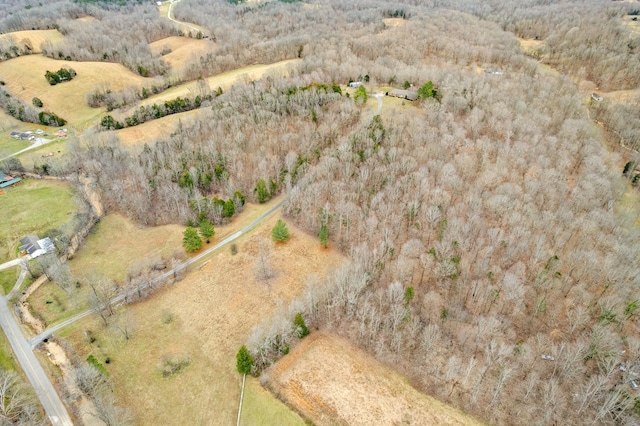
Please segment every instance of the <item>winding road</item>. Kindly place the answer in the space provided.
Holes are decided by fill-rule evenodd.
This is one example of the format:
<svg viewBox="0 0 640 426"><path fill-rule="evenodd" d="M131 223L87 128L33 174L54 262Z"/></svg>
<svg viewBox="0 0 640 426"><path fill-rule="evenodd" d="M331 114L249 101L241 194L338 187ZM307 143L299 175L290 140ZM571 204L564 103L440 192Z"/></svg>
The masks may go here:
<svg viewBox="0 0 640 426"><path fill-rule="evenodd" d="M171 15L172 6L173 8L174 4L176 4L180 2L180 0L171 0L171 1L168 8L167 17L169 20L180 25L183 25L197 32L201 32L201 33L205 34L205 31L201 28L196 27L188 23L176 20Z"/></svg>

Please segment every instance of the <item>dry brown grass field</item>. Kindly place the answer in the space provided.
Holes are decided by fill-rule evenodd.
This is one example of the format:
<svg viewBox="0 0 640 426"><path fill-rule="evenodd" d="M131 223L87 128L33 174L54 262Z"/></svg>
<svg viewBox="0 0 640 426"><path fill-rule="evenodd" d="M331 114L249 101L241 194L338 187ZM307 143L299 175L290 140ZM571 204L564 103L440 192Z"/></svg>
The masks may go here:
<svg viewBox="0 0 640 426"><path fill-rule="evenodd" d="M633 21L633 18L639 18L636 16L632 16L626 15L628 16L623 17L623 23L629 28L636 34L640 34L640 21L638 20Z"/></svg>
<svg viewBox="0 0 640 426"><path fill-rule="evenodd" d="M94 89L99 84L109 84L112 90L116 91L132 85L142 85L145 79L135 74L120 64L97 62L79 62L59 61L39 55L30 55L13 59L0 63L0 72L9 92L30 105L34 96L43 100L45 110L51 111L68 120L70 126L84 128L104 110L91 108L87 105L86 95ZM71 67L77 72L77 76L71 81L58 84L54 86L49 85L44 76L47 70L56 71L63 67Z"/></svg>
<svg viewBox="0 0 640 426"><path fill-rule="evenodd" d="M544 42L540 40L530 39L526 39L518 38L521 48L525 53L527 52L531 52L536 50L542 46Z"/></svg>
<svg viewBox="0 0 640 426"><path fill-rule="evenodd" d="M213 76L205 79L213 91L220 87L224 90L226 90L239 80L245 79L252 80L258 80L268 73L276 72L277 73L286 74L288 67L302 61L299 59L291 59L269 64L258 64L240 68ZM143 101L140 105L149 105L163 103L168 100L172 100L178 97L196 97L193 94L196 89L197 81L191 81L172 88L150 97ZM128 116L131 111L126 111L123 115Z"/></svg>
<svg viewBox="0 0 640 426"><path fill-rule="evenodd" d="M317 239L288 224L292 237L286 244L275 244L269 240L275 277L266 282L255 280L254 266L260 238L269 238L271 229L280 215L273 215L251 235L247 235L237 242L238 252L235 256L226 248L212 255L209 261L195 268L181 281L167 288L151 299L126 308L133 328L133 337L127 341L111 328L105 329L96 318L70 327L68 336L83 358L91 353L102 362L109 356L108 368L118 402L135 412L136 424L176 424L176 419L180 419L180 424L227 425L235 423L240 391L241 376L236 372L235 355L248 336L253 326L270 317L302 292L310 275L323 276L346 260L336 251L322 249ZM302 424L301 420L269 394L250 382L247 406L243 410L243 424ZM166 357L190 359L190 364L180 372L164 378L159 368ZM85 336L88 329L98 338L91 344ZM119 321L124 321L122 312Z"/></svg>
<svg viewBox="0 0 640 426"><path fill-rule="evenodd" d="M0 35L0 43L8 39L13 39L14 43L24 44L23 40L30 43L33 53L41 53L41 44L45 41L57 42L63 40L63 35L58 30L52 29L54 30L29 30L12 32Z"/></svg>
<svg viewBox="0 0 640 426"><path fill-rule="evenodd" d="M402 18L384 18L383 20L384 24L388 27L400 27L406 25L407 22L408 21Z"/></svg>
<svg viewBox="0 0 640 426"><path fill-rule="evenodd" d="M105 216L85 241L76 255L69 263L72 273L85 284L98 274L121 283L124 279L128 270L138 261L154 256L169 258L177 251L182 252L182 234L185 227L178 225L169 225L154 227L139 226L123 216L115 213ZM48 325L53 324L87 308L87 298L91 288L87 285L81 286L73 299L69 299L61 288L49 282L37 289L29 299L31 306ZM236 216L232 222L216 227L216 235L210 244L214 244L254 221L280 200L277 198L263 205L247 204L242 212ZM207 248L205 243L203 250Z"/></svg>
<svg viewBox="0 0 640 426"><path fill-rule="evenodd" d="M180 121L186 125L200 117L202 110L193 110L167 116L144 123L140 125L113 131L123 145L130 147L136 146L140 146L145 143L151 143L159 138L168 136L175 130Z"/></svg>
<svg viewBox="0 0 640 426"><path fill-rule="evenodd" d="M203 55L212 50L215 45L210 39L198 39L174 36L159 40L150 44L153 54L160 54L164 49L169 48L171 52L163 55L163 59L170 64L172 68L178 71L188 62L193 58Z"/></svg>
<svg viewBox="0 0 640 426"><path fill-rule="evenodd" d="M323 332L313 332L288 354L275 364L268 373L271 386L289 404L318 425L401 425L482 425L483 423L437 400L417 391L400 375L377 361L345 340Z"/></svg>

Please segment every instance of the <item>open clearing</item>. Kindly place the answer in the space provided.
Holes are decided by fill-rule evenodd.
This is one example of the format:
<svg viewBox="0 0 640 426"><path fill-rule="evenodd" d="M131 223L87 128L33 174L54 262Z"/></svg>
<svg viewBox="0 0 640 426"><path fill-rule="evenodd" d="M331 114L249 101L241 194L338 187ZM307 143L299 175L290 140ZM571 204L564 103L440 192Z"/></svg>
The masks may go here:
<svg viewBox="0 0 640 426"><path fill-rule="evenodd" d="M170 64L172 68L180 72L181 67L191 60L212 51L216 44L209 39L198 39L174 36L159 40L150 44L151 49L154 54L161 54L164 49L171 49L170 53L164 54L163 59Z"/></svg>
<svg viewBox="0 0 640 426"><path fill-rule="evenodd" d="M63 36L56 28L51 30L29 30L12 32L0 35L0 44L5 43L11 40L20 47L27 44L31 47L33 53L42 53L41 44L46 41L57 42L63 40Z"/></svg>
<svg viewBox="0 0 640 426"><path fill-rule="evenodd" d="M384 24L388 27L398 27L405 26L407 22L408 21L402 18L384 18L383 20Z"/></svg>
<svg viewBox="0 0 640 426"><path fill-rule="evenodd" d="M274 215L260 225L253 235L243 237L237 242L238 254L234 255L226 248L214 254L199 269L195 268L180 282L169 287L151 299L126 308L133 331L133 338L127 341L113 327L105 329L97 318L92 318L72 326L64 332L84 359L91 353L101 362L110 359L107 369L113 382L117 401L135 412L136 424L174 424L178 418L181 424L226 425L235 423L240 392L241 376L237 373L235 356L239 347L249 335L253 326L268 318L302 292L310 275L323 276L343 262L345 258L335 251L322 249L317 239L290 225L291 240L285 244L276 244L268 240L276 276L267 283L255 280L254 267L260 237L268 238L279 215ZM250 383L248 401L243 411L249 425L256 418L277 418L276 422L266 421L262 424L303 425L301 419L268 393L254 392ZM160 367L165 357L191 360L182 371L169 377L162 377ZM97 339L92 344L85 337L89 329ZM124 312L120 312L118 321L124 321ZM251 413L254 406L260 413Z"/></svg>
<svg viewBox="0 0 640 426"><path fill-rule="evenodd" d="M170 257L177 250L181 250L183 226L177 225L168 225L153 227L143 227L139 226L120 214L112 213L103 218L96 226L95 230L90 234L83 244L82 248L69 263L72 272L77 276L85 280L98 273L117 281L122 281L129 267L138 260L155 255L162 257Z"/></svg>
<svg viewBox="0 0 640 426"><path fill-rule="evenodd" d="M181 121L186 125L200 117L202 111L198 109L194 110L170 115L161 118L146 122L140 125L113 131L123 145L128 147L141 145L145 143L151 143L160 138L167 137L176 130L177 125Z"/></svg>
<svg viewBox="0 0 640 426"><path fill-rule="evenodd" d="M145 80L120 64L96 62L73 62L56 60L39 55L29 55L5 61L0 63L0 72L9 92L31 106L33 97L39 97L44 103L44 110L53 112L68 120L69 124L82 128L88 125L90 121L100 115L103 109L91 108L87 105L86 95L95 89L98 84L108 84L113 92L132 85L141 86ZM77 72L77 76L71 81L60 83L54 86L49 85L44 75L47 70L56 71L63 67L72 68Z"/></svg>
<svg viewBox="0 0 640 426"><path fill-rule="evenodd" d="M345 340L322 332L314 332L271 368L269 372L270 383L286 401L318 425L400 425L483 425L479 421L437 400L417 391L400 375L377 361Z"/></svg>
<svg viewBox="0 0 640 426"><path fill-rule="evenodd" d="M525 53L530 53L535 51L540 48L543 44L544 42L541 40L530 39L526 39L518 38L521 48Z"/></svg>
<svg viewBox="0 0 640 426"><path fill-rule="evenodd" d="M58 181L27 179L9 188L4 188L4 194L0 196L0 202L2 206L3 220L0 226L0 262L4 262L15 258L16 249L19 245L19 240L26 235L36 233L42 237L46 231L57 228L62 224L68 221L75 210L71 189L66 183Z"/></svg>
<svg viewBox="0 0 640 426"><path fill-rule="evenodd" d="M9 155L31 146L31 142L23 140L16 140L9 135L13 131L19 131L23 132L30 131L35 131L39 128L49 135L53 135L57 134L57 128L50 127L32 123L24 123L8 115L4 111L0 110L0 158L3 158Z"/></svg>
<svg viewBox="0 0 640 426"><path fill-rule="evenodd" d="M103 276L122 283L128 270L139 261L156 256L171 258L177 251L183 254L182 243L182 234L185 227L175 224L153 227L145 227L137 225L125 217L116 213L105 216L92 231L69 264L72 273L83 285L75 289L76 294L71 298L59 287L51 282L47 282L38 288L28 299L32 308L47 325L52 325L88 308L87 301L91 287L85 284L97 276ZM231 223L221 226L216 226L216 234L211 244L221 240L254 221L276 203L278 198L262 205L247 204L242 212ZM203 249L207 248L206 243Z"/></svg>
<svg viewBox="0 0 640 426"><path fill-rule="evenodd" d="M257 80L269 73L273 73L286 74L288 67L301 61L300 59L291 59L269 64L264 64L252 65L216 75L205 79L211 89L215 91L219 86L224 90L228 89L239 79ZM193 98L197 87L197 81L192 81L177 86L150 97L140 103L140 105L144 105L161 104L168 100L172 100L178 97L188 97ZM129 110L124 115L129 115L133 110ZM137 105L135 109L140 108Z"/></svg>

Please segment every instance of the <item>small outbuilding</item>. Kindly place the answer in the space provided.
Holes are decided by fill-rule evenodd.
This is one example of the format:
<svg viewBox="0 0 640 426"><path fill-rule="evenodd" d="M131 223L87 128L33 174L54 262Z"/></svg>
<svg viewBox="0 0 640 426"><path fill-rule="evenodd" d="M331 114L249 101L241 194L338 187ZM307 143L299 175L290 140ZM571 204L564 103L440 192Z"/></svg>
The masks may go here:
<svg viewBox="0 0 640 426"><path fill-rule="evenodd" d="M350 88L357 88L363 85L364 84L360 81L352 81L354 82L350 82L349 85Z"/></svg>

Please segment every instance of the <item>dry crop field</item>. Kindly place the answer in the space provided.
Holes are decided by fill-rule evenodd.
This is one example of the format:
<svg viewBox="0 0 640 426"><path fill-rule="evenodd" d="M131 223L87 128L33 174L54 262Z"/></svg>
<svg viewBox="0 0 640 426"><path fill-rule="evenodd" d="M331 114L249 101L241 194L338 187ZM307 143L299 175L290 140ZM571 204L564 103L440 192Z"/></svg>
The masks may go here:
<svg viewBox="0 0 640 426"><path fill-rule="evenodd" d="M479 421L437 400L417 391L400 375L353 346L347 341L324 332L313 332L288 354L275 364L266 374L275 393L317 425L347 424L352 425L456 425L483 425Z"/></svg>
<svg viewBox="0 0 640 426"><path fill-rule="evenodd" d="M151 299L126 308L128 313L121 312L115 322L128 320L132 326L133 336L128 342L112 327L105 329L96 318L72 326L67 335L84 359L91 353L103 363L108 356L111 362L106 365L119 403L134 411L137 424L175 424L175 419L181 419L182 424L228 425L235 422L240 392L240 377L235 368L235 354L253 327L298 296L304 289L308 278L315 274L322 277L346 260L336 251L322 249L317 239L290 225L291 239L286 243L277 245L270 240L270 231L280 215L275 215L262 224L253 235L244 237L237 243L238 253L233 256L227 247L211 256L210 260L192 271L181 281L167 288ZM300 419L268 393L261 392L255 387L242 417L248 419L262 418L263 424L303 424ZM267 282L256 280L254 266L261 238L266 239L271 252L271 263L276 275ZM164 378L160 371L163 360L168 359L189 359L189 364L179 373ZM90 344L86 337L90 329L97 340ZM252 412L252 405L261 413Z"/></svg>

